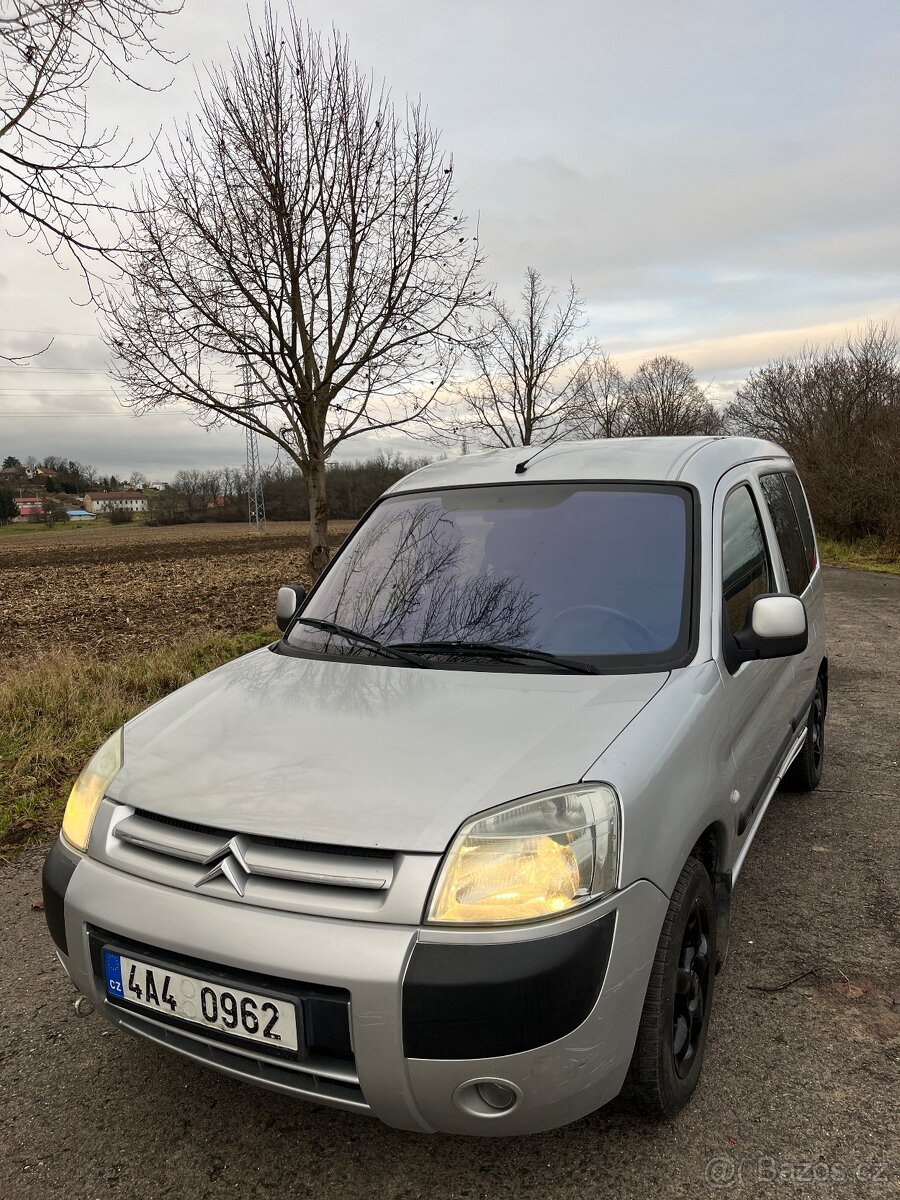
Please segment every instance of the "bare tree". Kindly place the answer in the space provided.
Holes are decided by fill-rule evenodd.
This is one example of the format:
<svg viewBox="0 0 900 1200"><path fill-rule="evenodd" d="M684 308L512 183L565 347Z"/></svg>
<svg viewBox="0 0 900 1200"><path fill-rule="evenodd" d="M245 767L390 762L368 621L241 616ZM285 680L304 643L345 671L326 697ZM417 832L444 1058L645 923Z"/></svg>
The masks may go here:
<svg viewBox="0 0 900 1200"><path fill-rule="evenodd" d="M89 129L86 89L99 68L105 68L115 77L146 88L133 74L135 61L152 56L169 64L175 60L155 42L161 19L179 12L184 0L0 0L0 216L13 215L44 251L61 261L61 251L69 251L87 275L89 261L96 255L107 255L117 243L116 206L104 199L105 184L115 169L129 166L130 145L121 145L115 129Z"/></svg>
<svg viewBox="0 0 900 1200"><path fill-rule="evenodd" d="M722 420L706 393L697 383L693 369L689 364L670 355L660 355L641 363L626 385L626 401L630 433L634 436L678 436L721 433Z"/></svg>
<svg viewBox="0 0 900 1200"><path fill-rule="evenodd" d="M807 346L794 356L781 358L750 374L725 412L728 430L769 438L786 446L801 469L815 518L822 532L844 539L873 535L900 546L900 343L894 330L886 325L871 324L857 334L848 335L842 345Z"/></svg>
<svg viewBox="0 0 900 1200"><path fill-rule="evenodd" d="M191 513L203 513L214 504L216 498L221 492L221 472L217 470L182 469L176 472L172 484L172 491L176 493L183 499L187 511Z"/></svg>
<svg viewBox="0 0 900 1200"><path fill-rule="evenodd" d="M605 351L599 349L582 370L566 426L566 436L577 439L614 438L628 436L631 430L626 380L618 366Z"/></svg>
<svg viewBox="0 0 900 1200"><path fill-rule="evenodd" d="M548 443L563 436L582 385L583 376L595 349L592 341L576 337L584 324L581 298L572 282L560 300L535 269L528 267L521 295L522 311L516 314L505 302L495 299L475 332L469 351L474 369L470 378L455 387L460 404L452 432L458 437L460 432L483 444L506 446L530 445L537 439Z"/></svg>
<svg viewBox="0 0 900 1200"><path fill-rule="evenodd" d="M143 189L126 290L106 296L105 321L126 403L144 411L174 402L190 404L203 424L231 421L258 431L297 463L309 491L311 566L317 574L328 560L325 464L335 449L352 436L401 426L426 414L454 366L469 307L482 302L477 239L464 234L455 201L451 162L420 103L396 111L388 94L363 75L337 32L325 40L300 23L290 7L283 27L268 9L228 68L214 71L199 96L199 117L176 134L158 174ZM249 367L253 394L243 391L235 373L239 364Z"/></svg>

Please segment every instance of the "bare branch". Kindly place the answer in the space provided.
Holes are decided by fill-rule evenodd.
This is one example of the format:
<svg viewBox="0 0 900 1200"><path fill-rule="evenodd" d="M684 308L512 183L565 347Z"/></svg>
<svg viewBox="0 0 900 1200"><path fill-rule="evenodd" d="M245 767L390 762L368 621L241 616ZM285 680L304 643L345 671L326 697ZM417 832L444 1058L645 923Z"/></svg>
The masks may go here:
<svg viewBox="0 0 900 1200"><path fill-rule="evenodd" d="M611 438L629 436L633 429L629 413L626 381L619 367L604 350L599 350L585 365L578 378L578 384L565 431L566 437L576 439Z"/></svg>
<svg viewBox="0 0 900 1200"><path fill-rule="evenodd" d="M118 220L124 210L104 200L105 180L110 173L134 167L144 156L132 157L130 143L120 144L116 129L89 130L87 91L97 69L147 90L154 90L131 73L134 62L152 57L171 65L178 60L157 45L156 36L162 20L179 12L184 0L0 0L0 217L9 216L40 249L63 265L73 259L90 285L92 262L112 256L122 241Z"/></svg>

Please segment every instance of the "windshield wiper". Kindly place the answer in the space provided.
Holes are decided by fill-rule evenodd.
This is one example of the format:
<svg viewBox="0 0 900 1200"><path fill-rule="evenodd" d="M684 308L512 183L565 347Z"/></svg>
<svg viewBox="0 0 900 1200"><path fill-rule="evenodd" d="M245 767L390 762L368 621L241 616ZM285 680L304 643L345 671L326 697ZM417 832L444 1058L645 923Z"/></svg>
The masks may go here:
<svg viewBox="0 0 900 1200"><path fill-rule="evenodd" d="M367 635L332 621L300 616L295 619L295 624L304 624L327 633L342 637L349 641L365 646L386 657L404 661L419 667L429 667L430 664L420 659L410 652L404 652L403 647L386 645Z"/></svg>
<svg viewBox="0 0 900 1200"><path fill-rule="evenodd" d="M439 641L424 641L407 643L391 643L386 648L390 650L404 650L416 653L426 653L445 654L457 657L479 657L497 661L507 661L526 660L542 662L562 670L581 673L599 674L598 669L582 661L561 656L548 652L491 642Z"/></svg>

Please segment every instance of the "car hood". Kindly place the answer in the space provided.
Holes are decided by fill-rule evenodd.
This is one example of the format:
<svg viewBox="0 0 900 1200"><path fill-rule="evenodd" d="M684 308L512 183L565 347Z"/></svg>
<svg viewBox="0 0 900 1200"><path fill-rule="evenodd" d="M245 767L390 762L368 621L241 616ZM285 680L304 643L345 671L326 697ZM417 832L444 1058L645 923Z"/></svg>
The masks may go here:
<svg viewBox="0 0 900 1200"><path fill-rule="evenodd" d="M168 696L126 724L124 766L109 790L110 797L145 811L228 830L337 845L426 852L442 852L461 824L475 813L551 787L575 782L665 683L666 673L608 676L407 668L362 661L316 660L276 654L265 648L225 665Z"/></svg>

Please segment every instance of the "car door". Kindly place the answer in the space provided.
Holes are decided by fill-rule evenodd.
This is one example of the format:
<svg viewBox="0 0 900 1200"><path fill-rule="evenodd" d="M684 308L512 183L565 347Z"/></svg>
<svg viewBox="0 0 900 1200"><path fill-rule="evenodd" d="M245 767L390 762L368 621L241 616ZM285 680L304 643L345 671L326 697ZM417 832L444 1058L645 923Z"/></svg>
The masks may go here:
<svg viewBox="0 0 900 1200"><path fill-rule="evenodd" d="M713 525L718 542L714 580L714 641L730 721L734 775L732 797L735 833L741 842L788 747L792 733L794 670L791 657L737 663L734 635L745 627L750 600L755 596L779 591L779 583L762 513L762 499L753 471L740 467L724 476L717 489Z"/></svg>
<svg viewBox="0 0 900 1200"><path fill-rule="evenodd" d="M807 650L793 659L794 681L792 692L792 715L799 721L811 703L820 661L822 633L824 625L821 578L817 550L805 500L797 475L777 463L760 470L758 479L780 556L782 567L780 589L801 598L807 611L809 631L809 645Z"/></svg>

